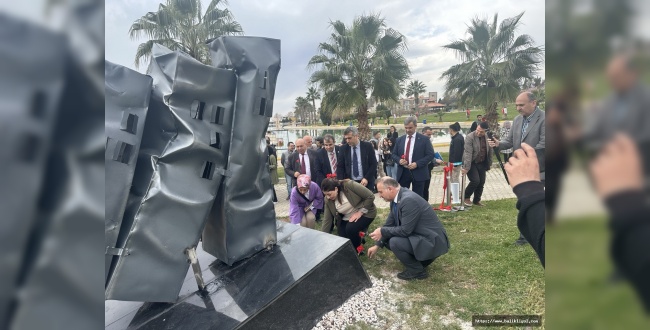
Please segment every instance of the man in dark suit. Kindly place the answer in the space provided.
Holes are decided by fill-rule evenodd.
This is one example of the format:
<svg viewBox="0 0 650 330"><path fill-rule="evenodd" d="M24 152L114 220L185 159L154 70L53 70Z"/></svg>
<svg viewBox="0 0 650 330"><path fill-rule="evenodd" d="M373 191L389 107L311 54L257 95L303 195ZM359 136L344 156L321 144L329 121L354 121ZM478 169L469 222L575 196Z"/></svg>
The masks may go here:
<svg viewBox="0 0 650 330"><path fill-rule="evenodd" d="M361 184L372 191L374 188L377 171L377 161L374 150L371 143L359 140L358 131L355 127L347 127L344 132L344 136L346 144L342 146L341 151L342 159L337 162L337 176L340 180L347 179L351 179Z"/></svg>
<svg viewBox="0 0 650 330"><path fill-rule="evenodd" d="M319 160L317 168L317 179L316 183L320 185L327 175L332 174L336 174L339 160L342 159L340 154L341 148L335 145L335 141L333 136L330 134L326 134L328 135L323 136L323 148L318 150L318 154Z"/></svg>
<svg viewBox="0 0 650 330"><path fill-rule="evenodd" d="M292 177L293 186L296 186L297 177L301 174L306 174L313 178L317 178L318 156L315 150L309 149L303 139L299 139L295 141L296 151L289 156L288 167L284 169L288 175Z"/></svg>
<svg viewBox="0 0 650 330"><path fill-rule="evenodd" d="M429 194L431 179L431 173L434 167L438 165L443 163L443 161L439 159L435 158L430 162L428 163L427 168L429 172L429 179L425 181L424 189L423 194L423 198L427 201L429 201ZM424 135L430 140L433 134L433 130L430 126L425 126L422 130L422 134ZM435 151L434 149L434 153L435 155Z"/></svg>
<svg viewBox="0 0 650 330"><path fill-rule="evenodd" d="M396 177L401 186L408 188L412 186L412 191L422 197L424 196L425 182L430 179L430 172L427 165L434 159L434 151L431 143L428 137L416 132L417 124L415 117L408 117L404 123L406 134L397 138L392 154L393 160L398 164Z"/></svg>
<svg viewBox="0 0 650 330"><path fill-rule="evenodd" d="M421 279L428 276L425 268L440 256L448 252L450 244L444 227L427 201L406 188L399 186L398 182L389 177L381 177L377 183L377 189L381 197L390 204L391 211L383 227L377 229L369 235L377 243L368 250L368 257L372 258L380 247L388 247L406 268L404 272L398 273L397 277L404 280Z"/></svg>

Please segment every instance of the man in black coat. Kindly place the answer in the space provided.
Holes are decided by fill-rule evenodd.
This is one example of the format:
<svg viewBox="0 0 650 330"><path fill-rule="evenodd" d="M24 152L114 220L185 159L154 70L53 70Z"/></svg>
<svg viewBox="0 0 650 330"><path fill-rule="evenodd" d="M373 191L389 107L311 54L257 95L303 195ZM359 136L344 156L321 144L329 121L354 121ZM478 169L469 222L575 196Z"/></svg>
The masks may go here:
<svg viewBox="0 0 650 330"><path fill-rule="evenodd" d="M396 175L397 180L402 187L411 188L415 193L422 197L424 196L425 185L426 181L430 179L430 172L427 166L434 158L434 151L431 143L428 137L416 132L417 122L414 117L408 117L404 122L406 134L397 138L392 155L394 161L399 164Z"/></svg>
<svg viewBox="0 0 650 330"><path fill-rule="evenodd" d="M460 133L461 128L459 123L457 122L449 126L449 132L451 136L451 140L449 148L449 156L448 162L452 164L457 163L462 163L463 159L464 147L464 137ZM455 165L451 175L450 183L460 183L459 178L461 170L461 165Z"/></svg>
<svg viewBox="0 0 650 330"><path fill-rule="evenodd" d="M317 171L319 160L316 150L310 149L307 146L303 138L295 141L296 151L289 156L287 167L285 171L292 179L293 185L295 188L297 177L301 174L308 174L312 179L317 177Z"/></svg>
<svg viewBox="0 0 650 330"><path fill-rule="evenodd" d="M443 162L442 160L435 158L430 162L429 162L427 166L429 173L429 179L425 181L424 189L423 194L423 198L427 201L429 201L429 194L431 178L431 173L434 167ZM433 134L433 130L430 126L425 126L422 130L422 134L426 136L430 140ZM434 150L434 155L435 153L435 148Z"/></svg>
<svg viewBox="0 0 650 330"><path fill-rule="evenodd" d="M341 148L335 145L335 141L334 137L330 134L326 134L323 138L323 148L318 150L318 154L319 160L317 168L317 180L313 181L320 185L327 175L332 174L336 174L339 160L343 159L342 158L341 153Z"/></svg>
<svg viewBox="0 0 650 330"><path fill-rule="evenodd" d="M345 179L351 179L361 184L372 191L374 189L377 172L377 161L374 150L371 143L359 140L358 131L355 127L347 127L344 132L344 136L346 144L341 147L342 160L337 162L337 176L340 180Z"/></svg>

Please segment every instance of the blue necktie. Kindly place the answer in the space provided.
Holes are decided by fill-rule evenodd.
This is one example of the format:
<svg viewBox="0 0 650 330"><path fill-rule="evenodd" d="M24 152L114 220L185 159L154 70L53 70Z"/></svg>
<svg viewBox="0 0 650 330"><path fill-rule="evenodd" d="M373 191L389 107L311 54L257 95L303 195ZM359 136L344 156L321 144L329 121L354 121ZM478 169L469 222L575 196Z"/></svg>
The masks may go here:
<svg viewBox="0 0 650 330"><path fill-rule="evenodd" d="M353 160L352 158L353 175L354 179L358 178L359 176L358 161L356 152L357 146L353 147Z"/></svg>
<svg viewBox="0 0 650 330"><path fill-rule="evenodd" d="M398 216L397 207L396 203L392 202L392 209L395 220L395 223L399 225L399 221Z"/></svg>

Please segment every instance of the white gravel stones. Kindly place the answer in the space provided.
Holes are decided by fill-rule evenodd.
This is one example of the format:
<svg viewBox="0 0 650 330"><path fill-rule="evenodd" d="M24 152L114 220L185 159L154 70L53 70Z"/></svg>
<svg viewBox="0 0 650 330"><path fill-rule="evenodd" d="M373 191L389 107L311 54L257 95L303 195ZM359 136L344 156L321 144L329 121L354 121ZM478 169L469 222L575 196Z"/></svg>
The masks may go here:
<svg viewBox="0 0 650 330"><path fill-rule="evenodd" d="M363 322L369 325L381 326L383 322L378 317L377 312L380 307L385 307L383 303L386 293L392 284L390 281L387 281L370 276L373 286L357 293L351 297L341 306L337 309L329 312L323 316L313 329L315 330L336 329L342 329L357 322Z"/></svg>

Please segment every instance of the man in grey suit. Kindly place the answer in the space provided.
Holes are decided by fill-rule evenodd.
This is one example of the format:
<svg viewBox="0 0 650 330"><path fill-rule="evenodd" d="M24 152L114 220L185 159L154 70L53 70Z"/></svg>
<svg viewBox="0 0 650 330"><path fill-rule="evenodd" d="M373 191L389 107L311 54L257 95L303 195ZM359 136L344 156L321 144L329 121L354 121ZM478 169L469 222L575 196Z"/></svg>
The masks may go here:
<svg viewBox="0 0 650 330"><path fill-rule="evenodd" d="M381 197L391 205L391 211L383 227L378 228L370 234L371 238L376 241L376 245L368 249L368 257L371 258L376 254L380 247L386 247L390 249L405 267L405 271L397 274L398 278L403 280L422 279L428 277L426 269L436 258L448 252L450 246L446 232L430 204L417 194L405 187L401 187L395 179L386 176L377 181L377 190Z"/></svg>
<svg viewBox="0 0 650 330"><path fill-rule="evenodd" d="M545 149L545 112L539 108L534 94L530 92L523 92L516 98L516 107L519 115L514 118L511 128L505 139L501 141L497 140L489 140L490 147L498 147L500 151L512 148L513 152L521 148L521 143L525 143L531 146L535 149ZM545 173L543 168L540 168L540 174L542 182L545 180Z"/></svg>
<svg viewBox="0 0 650 330"><path fill-rule="evenodd" d="M512 148L514 152L521 148L521 143L525 143L537 150L545 150L545 112L538 107L536 98L532 92L522 92L516 99L516 109L520 114L514 118L511 130L507 136L503 141L495 140L490 140L489 144L492 148L497 147L501 150ZM543 183L545 180L544 159L540 156L540 178ZM515 241L515 245L523 245L527 243L524 237L520 234L519 239ZM537 154L542 156L543 152Z"/></svg>

